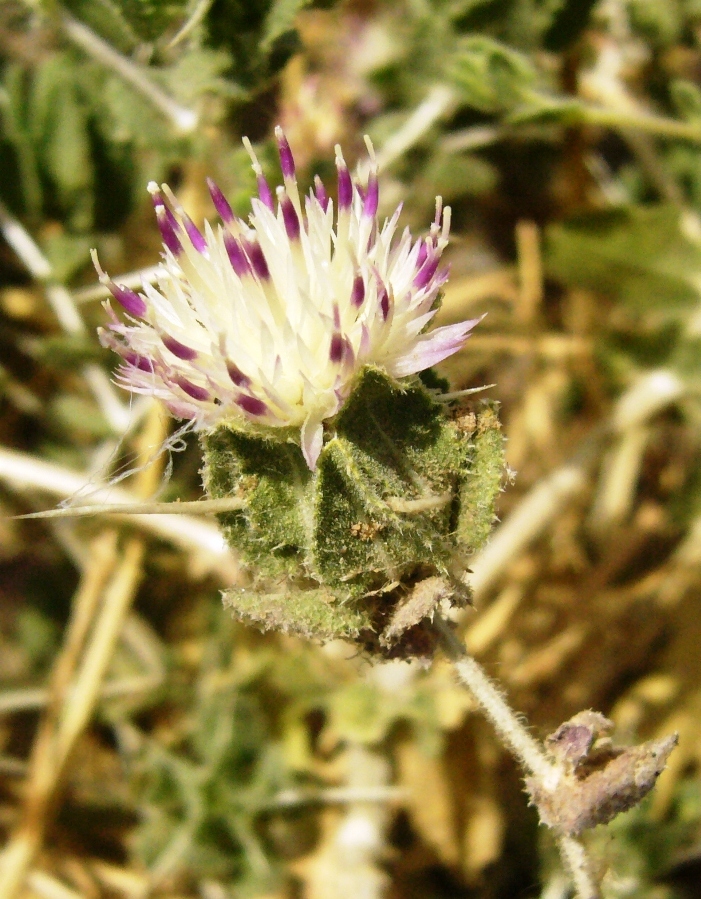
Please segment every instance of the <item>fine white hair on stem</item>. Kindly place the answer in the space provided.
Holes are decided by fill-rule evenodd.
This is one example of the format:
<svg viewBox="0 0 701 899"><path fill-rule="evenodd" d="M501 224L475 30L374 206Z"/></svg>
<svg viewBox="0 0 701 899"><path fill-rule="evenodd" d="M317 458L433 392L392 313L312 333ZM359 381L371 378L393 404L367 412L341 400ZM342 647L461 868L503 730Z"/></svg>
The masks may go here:
<svg viewBox="0 0 701 899"><path fill-rule="evenodd" d="M93 486L89 498L90 503L124 504L125 508L123 514L132 524L191 553L197 554L198 559L204 557L210 561L210 567L218 571L226 582L232 582L238 575L238 568L218 526L189 515L180 515L176 518L169 515L158 514L148 515L132 515L126 508L138 502L138 498L121 488ZM85 487L86 481L85 475L13 450L0 447L0 480L12 489L22 491L31 490L44 492L60 499L65 499L79 493Z"/></svg>
<svg viewBox="0 0 701 899"><path fill-rule="evenodd" d="M511 708L501 691L467 650L450 627L439 615L434 617L434 626L439 636L441 646L452 663L459 679L469 690L485 715L494 727L501 741L544 792L553 793L562 782L562 771L550 760L541 744L531 735L523 718ZM563 863L571 876L577 899L600 899L601 894L592 872L591 863L584 845L578 838L563 835L558 837L558 845Z"/></svg>

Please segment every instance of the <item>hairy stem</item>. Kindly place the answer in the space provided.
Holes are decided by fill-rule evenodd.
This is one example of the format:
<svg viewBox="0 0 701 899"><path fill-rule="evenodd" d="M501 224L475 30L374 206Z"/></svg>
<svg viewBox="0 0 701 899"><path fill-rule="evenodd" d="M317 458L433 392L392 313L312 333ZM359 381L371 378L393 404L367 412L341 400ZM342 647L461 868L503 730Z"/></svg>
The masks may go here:
<svg viewBox="0 0 701 899"><path fill-rule="evenodd" d="M476 660L468 654L462 643L444 620L436 616L433 623L440 635L443 649L451 660L460 679L469 689L505 744L528 772L548 788L554 788L559 778L559 772L549 760L538 742L529 732L527 728L507 703L503 695Z"/></svg>
<svg viewBox="0 0 701 899"><path fill-rule="evenodd" d="M501 740L543 790L550 792L557 790L561 775L559 770L548 758L540 743L531 735L523 721L511 708L498 688L475 659L468 652L447 623L436 614L433 624L440 637L442 648L453 664L458 677L470 691L497 732ZM577 899L600 899L600 891L591 872L591 865L584 846L579 840L568 836L559 836L558 843L563 863L571 875Z"/></svg>
<svg viewBox="0 0 701 899"><path fill-rule="evenodd" d="M565 866L569 872L575 887L577 899L600 899L601 893L593 873L591 861L582 842L574 837L561 836L557 842L561 857Z"/></svg>

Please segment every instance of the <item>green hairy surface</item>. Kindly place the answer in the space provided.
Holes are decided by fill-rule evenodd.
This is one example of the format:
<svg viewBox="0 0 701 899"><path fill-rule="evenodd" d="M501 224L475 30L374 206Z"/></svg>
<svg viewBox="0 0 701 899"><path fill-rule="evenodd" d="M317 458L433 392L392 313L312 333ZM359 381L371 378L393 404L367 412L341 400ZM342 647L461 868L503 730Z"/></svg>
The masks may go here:
<svg viewBox="0 0 701 899"><path fill-rule="evenodd" d="M315 472L309 472L298 444L280 442L278 434L255 434L224 425L204 438L204 483L212 498L239 496L245 501L242 510L219 516L230 545L237 550L250 572L253 588L228 592L225 599L237 615L258 625L325 640L335 637L359 637L368 649L377 649L376 638L418 583L432 577L454 585L453 602L465 602L468 590L460 579L467 557L485 542L494 519L494 504L503 476L503 441L494 409L484 405L479 413L457 411L437 401L419 379L399 384L377 368L365 368L350 399L332 422ZM392 626L398 643L422 618L409 612L406 632ZM431 599L426 598L426 613L432 612Z"/></svg>

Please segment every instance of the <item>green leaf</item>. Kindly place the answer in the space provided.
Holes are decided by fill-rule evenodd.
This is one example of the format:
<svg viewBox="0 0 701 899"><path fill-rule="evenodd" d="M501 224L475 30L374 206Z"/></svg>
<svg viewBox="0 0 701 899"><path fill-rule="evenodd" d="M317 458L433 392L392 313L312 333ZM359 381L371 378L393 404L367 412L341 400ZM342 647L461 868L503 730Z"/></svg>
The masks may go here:
<svg viewBox="0 0 701 899"><path fill-rule="evenodd" d="M112 436L114 432L110 424L104 417L94 401L71 394L60 394L51 403L49 414L53 422L64 433L68 433L85 437L103 439Z"/></svg>
<svg viewBox="0 0 701 899"><path fill-rule="evenodd" d="M379 370L368 368L336 420L336 436L325 446L319 459L315 517L314 566L322 582L357 594L382 587L425 565L444 572L453 549L450 534L454 503L449 500L422 511L410 513L395 511L403 502L450 495L458 471L465 465L469 454L467 441L461 442L450 427L442 410L420 384L409 386L396 384Z"/></svg>
<svg viewBox="0 0 701 899"><path fill-rule="evenodd" d="M647 43L660 47L665 47L679 40L684 28L682 5L676 0L667 0L663 2L656 0L629 0L628 7L628 14L634 29L644 36Z"/></svg>
<svg viewBox="0 0 701 899"><path fill-rule="evenodd" d="M138 43L155 41L169 29L174 30L186 17L190 0L68 0L64 0L66 6L81 20L122 52L131 52Z"/></svg>
<svg viewBox="0 0 701 899"><path fill-rule="evenodd" d="M336 692L333 697L334 701L329 710L330 727L342 739L363 744L376 744L385 737L398 716L395 704L391 702L387 692L379 689L371 684L358 682Z"/></svg>
<svg viewBox="0 0 701 899"><path fill-rule="evenodd" d="M231 543L242 553L245 560L254 565L262 572L273 574L298 569L308 540L310 495L307 488L312 477L299 447L233 428L222 427L203 439L205 457L204 482L210 495L214 497L244 495L247 503L242 511L218 516L224 531Z"/></svg>
<svg viewBox="0 0 701 899"><path fill-rule="evenodd" d="M29 111L29 128L41 162L63 208L73 218L72 225L78 230L89 228L92 222L92 198L93 168L88 130L87 108L80 91L78 71L75 60L70 54L55 54L36 69L31 92Z"/></svg>
<svg viewBox="0 0 701 899"><path fill-rule="evenodd" d="M413 188L417 197L424 197L440 195L446 202L452 202L456 199L468 195L474 196L490 192L496 187L499 175L495 166L475 154L467 153L446 153L439 150L433 154L422 169L421 174L414 182Z"/></svg>
<svg viewBox="0 0 701 899"><path fill-rule="evenodd" d="M108 363L112 361L97 343L92 336L86 333L70 334L58 334L39 337L33 340L31 346L31 352L33 356L47 366L75 371L77 367L90 363ZM93 413L102 418L97 410L93 409Z"/></svg>
<svg viewBox="0 0 701 899"><path fill-rule="evenodd" d="M554 52L563 51L574 43L588 25L591 12L597 0L564 0L556 10L550 23L542 38L545 49Z"/></svg>
<svg viewBox="0 0 701 899"><path fill-rule="evenodd" d="M468 37L461 41L448 62L447 73L458 89L465 104L486 113L494 113L508 111L523 101L526 92L536 80L537 74L532 64L526 56L491 38L482 35Z"/></svg>
<svg viewBox="0 0 701 899"><path fill-rule="evenodd" d="M153 41L160 37L170 28L181 22L185 17L189 4L189 0L116 0L115 4L120 10L123 17L134 31L144 40Z"/></svg>
<svg viewBox="0 0 701 899"><path fill-rule="evenodd" d="M587 215L550 227L546 234L545 262L548 274L567 285L587 288L604 293L638 308L673 314L697 304L699 300L698 278L701 273L701 245L684 232L683 215L677 207L662 205L647 207L639 206Z"/></svg>
<svg viewBox="0 0 701 899"><path fill-rule="evenodd" d="M274 0L269 9L264 21L260 51L263 55L267 55L278 40L285 34L293 30L296 18L299 11L309 4L312 0Z"/></svg>
<svg viewBox="0 0 701 899"><path fill-rule="evenodd" d="M290 588L286 592L274 593L243 589L234 589L224 592L224 604L232 609L238 618L263 630L274 630L306 638L325 641L337 638L356 639L362 631L372 629L371 618L360 610L339 602L331 592L322 588L300 589Z"/></svg>
<svg viewBox="0 0 701 899"><path fill-rule="evenodd" d="M206 94L240 100L246 98L248 93L224 76L231 63L228 53L222 50L211 50L199 47L194 47L187 52L182 54L175 63L159 71L159 79L163 81L165 88L183 104L195 106Z"/></svg>
<svg viewBox="0 0 701 899"><path fill-rule="evenodd" d="M670 85L670 92L672 100L680 116L690 123L697 123L701 121L701 89L693 82L682 79L674 79Z"/></svg>
<svg viewBox="0 0 701 899"><path fill-rule="evenodd" d="M461 473L460 504L456 531L459 543L470 550L480 547L487 541L495 520L495 501L504 480L504 467L503 463L504 439L495 408L486 405L477 419L472 415L467 416L467 421L457 418L456 425L466 427L473 443L471 465Z"/></svg>
<svg viewBox="0 0 701 899"><path fill-rule="evenodd" d="M24 68L17 64L9 64L6 68L4 79L5 96L2 111L3 136L10 144L14 152L20 183L15 191L20 197L26 212L33 216L38 216L43 200L43 191L39 171L39 163L27 120L27 96ZM3 193L11 185L2 185Z"/></svg>
<svg viewBox="0 0 701 899"><path fill-rule="evenodd" d="M50 235L43 243L42 247L50 263L54 279L66 284L76 273L90 262L90 250L95 244L95 238L81 234L77 235L62 232Z"/></svg>

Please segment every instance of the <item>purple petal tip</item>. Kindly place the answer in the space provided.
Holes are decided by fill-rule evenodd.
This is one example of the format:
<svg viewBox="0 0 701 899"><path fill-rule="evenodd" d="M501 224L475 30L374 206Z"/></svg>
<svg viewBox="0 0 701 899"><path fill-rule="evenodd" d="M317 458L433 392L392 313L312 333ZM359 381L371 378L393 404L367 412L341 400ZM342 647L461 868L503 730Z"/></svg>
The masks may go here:
<svg viewBox="0 0 701 899"><path fill-rule="evenodd" d="M147 306L145 300L139 295L133 291L125 287L110 282L109 287L111 294L120 304L125 310L129 314L135 317L144 317L147 311Z"/></svg>
<svg viewBox="0 0 701 899"><path fill-rule="evenodd" d="M264 415L267 411L267 405L262 401L255 397L248 395L241 395L236 401L237 405L245 412L251 415L258 416Z"/></svg>
<svg viewBox="0 0 701 899"><path fill-rule="evenodd" d="M279 125L275 130L275 132L283 177L287 180L295 178L296 169L293 156L288 141Z"/></svg>
<svg viewBox="0 0 701 899"><path fill-rule="evenodd" d="M299 218L290 198L286 194L280 195L280 203L286 232L289 239L293 241L298 239L300 235L300 225Z"/></svg>
<svg viewBox="0 0 701 899"><path fill-rule="evenodd" d="M210 194L217 213L225 224L229 225L233 224L235 218L232 209L218 185L211 178L207 178L207 183Z"/></svg>
<svg viewBox="0 0 701 899"><path fill-rule="evenodd" d="M338 364L342 361L344 353L344 341L343 336L337 332L332 335L329 354L330 361L334 364Z"/></svg>
<svg viewBox="0 0 701 899"><path fill-rule="evenodd" d="M188 396L195 400L203 402L209 400L209 392L204 388L194 384L184 377L177 377L175 380L175 384L181 388Z"/></svg>
<svg viewBox="0 0 701 899"><path fill-rule="evenodd" d="M262 281L269 280L270 276L269 269L262 249L257 241L246 241L245 246L245 250L253 270L257 277Z"/></svg>
<svg viewBox="0 0 701 899"><path fill-rule="evenodd" d="M156 206L157 216L157 223L165 246L174 256L178 256L182 251L182 247L175 227L172 220L172 212L169 216L169 210L163 205Z"/></svg>
<svg viewBox="0 0 701 899"><path fill-rule="evenodd" d="M379 297L379 307L384 321L386 322L389 316L391 303L390 302L390 298L387 289L382 286Z"/></svg>
<svg viewBox="0 0 701 899"><path fill-rule="evenodd" d="M376 172L371 172L369 178L366 192L365 193L363 208L363 215L369 218L373 218L376 216L379 203L379 184Z"/></svg>
<svg viewBox="0 0 701 899"><path fill-rule="evenodd" d="M421 268L417 273L414 279L414 285L417 289L421 289L427 286L435 274L439 264L440 258L437 254L432 258L429 257Z"/></svg>
<svg viewBox="0 0 701 899"><path fill-rule="evenodd" d="M314 176L314 190L316 198L323 211L326 212L329 207L329 198L321 178L317 175Z"/></svg>
<svg viewBox="0 0 701 899"><path fill-rule="evenodd" d="M198 353L193 349L181 343L171 336L166 335L162 337L162 341L165 347L176 357L185 361L191 361L197 358Z"/></svg>
<svg viewBox="0 0 701 899"><path fill-rule="evenodd" d="M251 269L249 261L238 240L228 233L224 233L224 244L231 265L235 273L241 278L251 273Z"/></svg>
<svg viewBox="0 0 701 899"><path fill-rule="evenodd" d="M194 223L187 214L183 213L183 221L186 232L194 249L201 254L205 253L207 249L207 244L205 238Z"/></svg>
<svg viewBox="0 0 701 899"><path fill-rule="evenodd" d="M359 272L354 278L351 296L351 305L355 308L360 308L364 302L365 296L365 284L362 276Z"/></svg>
<svg viewBox="0 0 701 899"><path fill-rule="evenodd" d="M152 360L147 357L131 352L126 352L121 355L125 363L141 371L151 373L154 371L154 365Z"/></svg>
<svg viewBox="0 0 701 899"><path fill-rule="evenodd" d="M239 388L247 388L251 383L250 378L243 373L234 363L229 361L227 364L227 371L232 382Z"/></svg>
<svg viewBox="0 0 701 899"><path fill-rule="evenodd" d="M257 177L257 182L259 197L261 201L270 211L274 211L274 199L269 185L263 174L259 174Z"/></svg>
<svg viewBox="0 0 701 899"><path fill-rule="evenodd" d="M346 210L351 207L353 187L349 171L343 160L339 158L336 160L338 176L338 202L339 210Z"/></svg>

